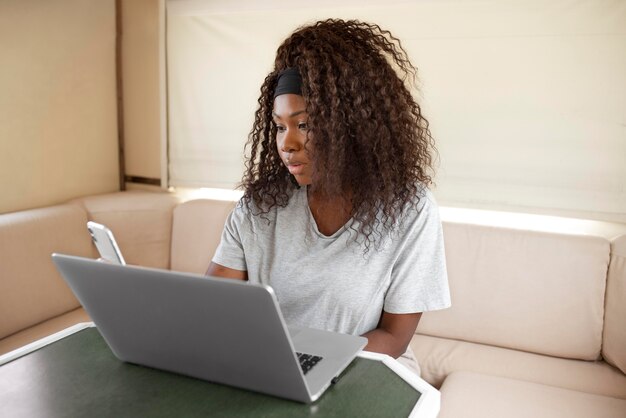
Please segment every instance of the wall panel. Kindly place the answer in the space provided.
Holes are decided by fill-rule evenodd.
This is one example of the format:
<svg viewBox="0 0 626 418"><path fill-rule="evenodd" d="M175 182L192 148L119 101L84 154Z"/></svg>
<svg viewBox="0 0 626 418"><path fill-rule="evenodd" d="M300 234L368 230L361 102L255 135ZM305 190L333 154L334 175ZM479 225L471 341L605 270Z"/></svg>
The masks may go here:
<svg viewBox="0 0 626 418"><path fill-rule="evenodd" d="M8 212L58 203L77 196L115 191L119 188L117 133L115 65L115 0L2 0L0 4L0 50L2 54L0 71L0 213Z"/></svg>

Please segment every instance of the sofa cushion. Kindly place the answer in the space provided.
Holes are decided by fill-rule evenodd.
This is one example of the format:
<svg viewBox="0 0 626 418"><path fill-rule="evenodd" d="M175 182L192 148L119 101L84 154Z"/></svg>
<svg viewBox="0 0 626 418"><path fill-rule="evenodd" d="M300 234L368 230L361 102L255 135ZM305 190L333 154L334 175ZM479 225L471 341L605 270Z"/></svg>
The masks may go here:
<svg viewBox="0 0 626 418"><path fill-rule="evenodd" d="M137 191L128 191L80 198L73 201L82 205L88 213L89 219L105 225L111 229L125 259L128 264L165 269L169 268L172 215L173 208L180 201L175 195L168 193Z"/></svg>
<svg viewBox="0 0 626 418"><path fill-rule="evenodd" d="M626 399L626 376L617 369L602 361L589 361L565 359L480 344L421 335L414 335L411 346L420 365L422 378L438 388L449 374L458 371L470 371L502 377L506 377L602 395Z"/></svg>
<svg viewBox="0 0 626 418"><path fill-rule="evenodd" d="M441 410L438 418L505 418L588 418L592 417L613 418L623 418L626 414L626 400L596 395L518 380L504 378L468 372L455 372L446 379L441 389Z"/></svg>
<svg viewBox="0 0 626 418"><path fill-rule="evenodd" d="M424 313L420 325L420 333L516 349L561 357L590 360L599 359L602 337L606 275L609 259L609 240L603 237L525 230L448 222L444 222L444 233L452 303L451 309Z"/></svg>
<svg viewBox="0 0 626 418"><path fill-rule="evenodd" d="M174 209L171 254L171 270L204 274L220 241L221 235L227 216L235 206L236 202L203 199L189 201L179 205Z"/></svg>
<svg viewBox="0 0 626 418"><path fill-rule="evenodd" d="M4 337L75 309L79 307L79 303L52 263L51 254L55 252L87 257L94 257L90 237L86 229L87 216L84 210L77 205L67 204L0 215L0 266L2 266L2 276L0 280L0 294L2 298L0 305L0 338Z"/></svg>
<svg viewBox="0 0 626 418"><path fill-rule="evenodd" d="M90 322L91 320L85 310L81 307L38 324L0 340L0 355L1 355L65 329L76 324L83 322Z"/></svg>
<svg viewBox="0 0 626 418"><path fill-rule="evenodd" d="M619 368L622 372L626 373L626 235L622 235L611 242L611 260L608 273L605 311L605 317L604 338L602 352L604 358L610 363Z"/></svg>

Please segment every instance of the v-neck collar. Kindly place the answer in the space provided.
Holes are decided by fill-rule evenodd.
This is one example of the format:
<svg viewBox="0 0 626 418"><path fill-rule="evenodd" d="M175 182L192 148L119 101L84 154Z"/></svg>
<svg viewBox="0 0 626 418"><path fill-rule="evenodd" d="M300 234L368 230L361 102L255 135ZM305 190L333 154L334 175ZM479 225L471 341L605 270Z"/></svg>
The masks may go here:
<svg viewBox="0 0 626 418"><path fill-rule="evenodd" d="M338 238L344 231L351 227L352 222L353 224L353 219L354 218L350 217L345 224L340 227L336 232L331 235L326 235L321 232L314 217L309 204L308 197L308 186L302 186L299 191L302 194L300 198L305 209L308 217L310 226L314 233L321 238L330 240Z"/></svg>

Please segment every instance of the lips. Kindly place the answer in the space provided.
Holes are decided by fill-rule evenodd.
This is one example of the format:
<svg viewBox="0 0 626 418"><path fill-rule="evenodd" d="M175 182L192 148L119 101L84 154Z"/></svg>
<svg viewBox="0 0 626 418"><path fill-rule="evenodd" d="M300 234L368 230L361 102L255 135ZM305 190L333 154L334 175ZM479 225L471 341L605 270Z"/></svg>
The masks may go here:
<svg viewBox="0 0 626 418"><path fill-rule="evenodd" d="M297 162L289 162L287 165L288 171L293 175L299 175L303 174L305 165L303 163Z"/></svg>

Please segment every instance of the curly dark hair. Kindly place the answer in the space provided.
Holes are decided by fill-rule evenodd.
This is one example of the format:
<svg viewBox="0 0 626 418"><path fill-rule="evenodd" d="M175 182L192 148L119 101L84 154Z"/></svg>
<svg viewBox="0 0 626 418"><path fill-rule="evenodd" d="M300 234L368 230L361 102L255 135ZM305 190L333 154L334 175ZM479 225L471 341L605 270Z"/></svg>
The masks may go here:
<svg viewBox="0 0 626 418"><path fill-rule="evenodd" d="M252 130L247 143L246 169L240 186L244 191L243 202L253 202L263 214L275 206L284 207L297 184L281 160L276 145L276 128L272 122L273 96L279 72L289 67L297 67L302 77L302 92L308 115L308 137L313 143L313 172L311 190L321 191L328 197L349 197L353 221L359 221L357 231L368 245L372 240L371 234L393 228L405 209L417 201L424 188L432 184L433 162L436 151L428 123L409 90L416 79L416 72L399 40L377 25L354 20L329 19L299 28L278 47L273 71L264 80Z"/></svg>

